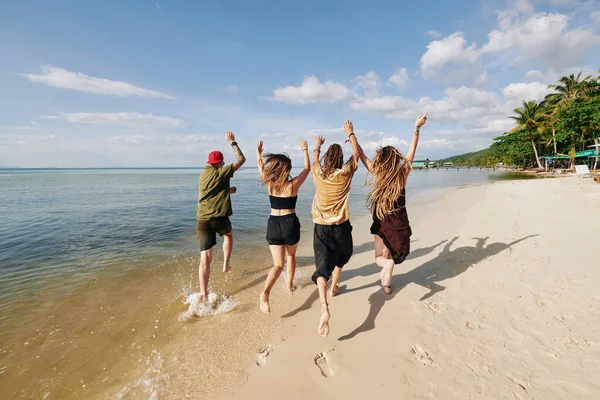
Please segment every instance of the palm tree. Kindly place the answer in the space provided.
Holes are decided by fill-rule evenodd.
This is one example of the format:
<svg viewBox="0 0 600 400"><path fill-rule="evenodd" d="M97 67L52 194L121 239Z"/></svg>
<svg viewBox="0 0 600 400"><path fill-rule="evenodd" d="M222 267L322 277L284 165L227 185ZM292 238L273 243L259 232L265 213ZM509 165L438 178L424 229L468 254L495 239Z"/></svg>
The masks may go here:
<svg viewBox="0 0 600 400"><path fill-rule="evenodd" d="M539 133L540 128L543 124L545 119L546 103L545 101L540 102L534 101L523 101L523 106L514 110L515 116L511 116L509 117L517 122L517 126L507 133L511 134L522 131L528 132L528 138L533 148L538 168L543 169L537 150L534 138Z"/></svg>
<svg viewBox="0 0 600 400"><path fill-rule="evenodd" d="M553 96L557 97L559 101L567 99L574 99L581 95L582 86L591 79L591 76L588 76L582 79L581 78L582 72L579 72L576 77L573 73L569 76L565 76L560 78L557 84L549 85L549 88L553 88L556 92L547 96L547 98Z"/></svg>

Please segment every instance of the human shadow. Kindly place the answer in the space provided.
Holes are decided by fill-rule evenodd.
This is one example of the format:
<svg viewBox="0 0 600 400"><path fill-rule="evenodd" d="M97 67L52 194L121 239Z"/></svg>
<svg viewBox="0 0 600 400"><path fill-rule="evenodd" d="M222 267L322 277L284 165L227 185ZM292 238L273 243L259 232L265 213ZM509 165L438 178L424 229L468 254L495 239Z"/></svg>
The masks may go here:
<svg viewBox="0 0 600 400"><path fill-rule="evenodd" d="M351 279L358 276L369 276L374 274L380 272L381 268L374 263L355 269L342 272L340 283ZM300 307L282 316L284 318L292 317L302 311L310 309L312 305L319 297L318 291L316 288ZM428 254L431 252L437 247L447 240L444 240L435 245L428 247L417 249L408 257L413 258L417 258ZM346 285L341 285L339 289L338 295L350 292L357 289L348 290ZM354 250L373 246L371 242L366 242Z"/></svg>
<svg viewBox="0 0 600 400"><path fill-rule="evenodd" d="M354 278L360 276L365 277L381 272L381 268L374 263L372 263L359 268L347 271L342 274L340 281L346 281ZM409 254L407 258L408 260L417 258L422 257L434 251L438 247L442 244L448 240L443 240L438 243L434 245L427 247L420 248L416 249ZM340 293L347 293L359 290L359 288L354 289L347 289ZM373 247L373 243L369 242L370 246ZM369 285L368 287L373 286Z"/></svg>
<svg viewBox="0 0 600 400"><path fill-rule="evenodd" d="M493 256L527 239L539 235L533 234L509 243L494 242L486 246L485 244L489 238L473 238L478 241L475 246L463 246L451 251L450 248L459 237L455 237L447 243L437 257L404 274L395 275L392 280L393 290L392 294L386 295L383 290L379 290L369 296L370 310L363 323L352 332L339 338L340 341L351 339L360 333L366 332L375 328L375 321L386 301L392 300L400 291L410 283L414 283L430 290L418 300L423 301L447 288L437 283L467 272L468 268L488 257ZM350 290L354 291L379 286L379 281Z"/></svg>

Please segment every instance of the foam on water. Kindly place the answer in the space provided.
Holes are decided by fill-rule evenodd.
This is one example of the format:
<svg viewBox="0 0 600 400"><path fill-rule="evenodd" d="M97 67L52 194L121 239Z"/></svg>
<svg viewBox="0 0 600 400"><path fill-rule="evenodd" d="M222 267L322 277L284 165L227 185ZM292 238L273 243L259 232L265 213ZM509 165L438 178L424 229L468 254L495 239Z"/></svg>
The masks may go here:
<svg viewBox="0 0 600 400"><path fill-rule="evenodd" d="M179 321L186 321L195 317L213 316L231 311L236 305L232 297L227 297L223 295L212 292L209 292L208 301L204 303L200 303L200 293L194 293L188 296L186 300L182 303L189 305L188 310L179 316Z"/></svg>
<svg viewBox="0 0 600 400"><path fill-rule="evenodd" d="M131 384L124 387L115 397L120 400L122 399L137 398L143 393L145 398L146 394L149 400L158 400L160 395L164 389L164 384L168 378L167 374L163 372L163 365L164 363L160 351L153 349L150 356L146 358L145 363L147 368L142 376L138 380Z"/></svg>

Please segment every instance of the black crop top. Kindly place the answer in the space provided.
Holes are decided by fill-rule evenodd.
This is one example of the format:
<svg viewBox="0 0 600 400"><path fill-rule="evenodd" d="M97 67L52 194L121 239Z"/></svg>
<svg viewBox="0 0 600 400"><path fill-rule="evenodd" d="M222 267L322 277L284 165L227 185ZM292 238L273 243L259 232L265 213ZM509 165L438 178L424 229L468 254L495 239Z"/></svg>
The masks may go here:
<svg viewBox="0 0 600 400"><path fill-rule="evenodd" d="M280 197L269 195L270 203L272 209L295 209L296 207L297 200L297 196L289 197Z"/></svg>

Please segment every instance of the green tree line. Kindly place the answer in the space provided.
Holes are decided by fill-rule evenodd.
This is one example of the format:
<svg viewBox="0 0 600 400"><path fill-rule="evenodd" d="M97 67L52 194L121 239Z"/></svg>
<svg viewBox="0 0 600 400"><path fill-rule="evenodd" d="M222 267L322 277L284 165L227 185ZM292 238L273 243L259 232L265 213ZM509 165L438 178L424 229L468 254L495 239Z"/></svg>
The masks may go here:
<svg viewBox="0 0 600 400"><path fill-rule="evenodd" d="M522 106L514 110L514 115L508 117L515 121L515 127L501 136L497 137L489 148L478 152L465 154L447 159L439 162L452 161L455 165L472 166L490 166L501 162L507 165L525 167L544 168L541 155L550 154L568 155L572 161L577 151L587 149L592 145L600 142L600 75L583 77L579 74L562 77L557 83L549 86L554 91L543 99L536 101L523 101Z"/></svg>

